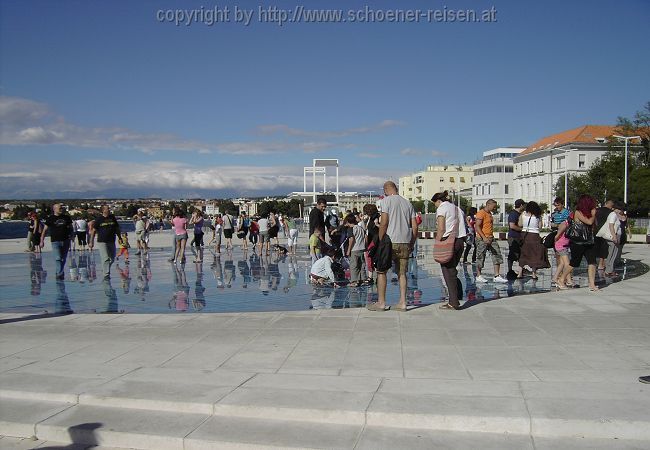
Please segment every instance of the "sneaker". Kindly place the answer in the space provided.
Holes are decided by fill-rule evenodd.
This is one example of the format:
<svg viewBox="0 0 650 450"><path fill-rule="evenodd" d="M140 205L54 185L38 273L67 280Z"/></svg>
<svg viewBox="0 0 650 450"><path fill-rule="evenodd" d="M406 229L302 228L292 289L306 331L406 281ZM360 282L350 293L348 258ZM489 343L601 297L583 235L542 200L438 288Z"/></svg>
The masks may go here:
<svg viewBox="0 0 650 450"><path fill-rule="evenodd" d="M481 283L486 283L489 281L486 278L481 275L480 275L476 277L475 281Z"/></svg>
<svg viewBox="0 0 650 450"><path fill-rule="evenodd" d="M494 278L494 282L497 283L507 283L508 281L508 280L500 275L498 275Z"/></svg>

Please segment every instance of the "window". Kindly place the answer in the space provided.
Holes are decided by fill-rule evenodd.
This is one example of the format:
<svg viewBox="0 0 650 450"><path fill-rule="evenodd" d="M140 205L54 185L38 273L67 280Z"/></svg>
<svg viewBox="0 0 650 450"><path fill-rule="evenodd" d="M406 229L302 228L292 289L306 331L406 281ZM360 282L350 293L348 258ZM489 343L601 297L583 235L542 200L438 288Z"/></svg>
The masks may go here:
<svg viewBox="0 0 650 450"><path fill-rule="evenodd" d="M485 185L481 186L481 195L484 195L485 193L485 186L483 186Z"/></svg>
<svg viewBox="0 0 650 450"><path fill-rule="evenodd" d="M564 169L565 163L565 157L563 156L556 158L556 169Z"/></svg>
<svg viewBox="0 0 650 450"><path fill-rule="evenodd" d="M504 187L504 194L507 195L509 194L509 185L505 184Z"/></svg>
<svg viewBox="0 0 650 450"><path fill-rule="evenodd" d="M526 165L526 174L530 174L530 162L527 162Z"/></svg>
<svg viewBox="0 0 650 450"><path fill-rule="evenodd" d="M586 154L579 154L578 157L578 168L583 169L586 167Z"/></svg>
<svg viewBox="0 0 650 450"><path fill-rule="evenodd" d="M455 182L455 177L450 177L450 182L453 183Z"/></svg>
<svg viewBox="0 0 650 450"><path fill-rule="evenodd" d="M544 172L544 160L541 160L540 163L540 172Z"/></svg>
<svg viewBox="0 0 650 450"><path fill-rule="evenodd" d="M460 177L460 181L461 183L465 183L465 177Z"/></svg>

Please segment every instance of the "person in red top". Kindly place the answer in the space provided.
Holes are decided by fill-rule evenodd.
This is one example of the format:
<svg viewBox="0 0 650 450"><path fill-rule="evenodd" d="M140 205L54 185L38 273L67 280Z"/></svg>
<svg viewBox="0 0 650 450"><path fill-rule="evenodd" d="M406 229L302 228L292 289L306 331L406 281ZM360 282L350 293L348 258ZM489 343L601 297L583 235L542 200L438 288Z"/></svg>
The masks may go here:
<svg viewBox="0 0 650 450"><path fill-rule="evenodd" d="M600 289L595 285L596 263L597 253L593 238L590 244L578 243L571 241L570 244L571 257L569 270L567 277L571 278L573 268L580 266L583 256L586 258L588 266L588 276L590 291L597 291ZM583 194L578 199L573 220L582 223L590 230L593 237L593 228L596 217L596 208L597 204L594 198L587 194Z"/></svg>

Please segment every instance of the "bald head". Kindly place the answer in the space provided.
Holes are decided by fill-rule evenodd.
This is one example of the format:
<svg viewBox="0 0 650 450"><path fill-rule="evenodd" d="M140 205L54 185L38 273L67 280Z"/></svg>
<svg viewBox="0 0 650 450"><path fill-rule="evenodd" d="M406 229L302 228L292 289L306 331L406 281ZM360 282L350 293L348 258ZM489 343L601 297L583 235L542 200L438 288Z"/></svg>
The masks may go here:
<svg viewBox="0 0 650 450"><path fill-rule="evenodd" d="M387 195L393 195L398 193L398 189L396 185L393 181L386 181L383 186L384 193Z"/></svg>

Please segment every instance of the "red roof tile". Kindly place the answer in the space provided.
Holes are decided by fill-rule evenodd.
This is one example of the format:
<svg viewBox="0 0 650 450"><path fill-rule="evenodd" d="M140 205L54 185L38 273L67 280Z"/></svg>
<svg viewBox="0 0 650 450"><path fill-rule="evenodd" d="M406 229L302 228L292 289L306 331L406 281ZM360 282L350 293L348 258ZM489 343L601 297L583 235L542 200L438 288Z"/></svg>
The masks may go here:
<svg viewBox="0 0 650 450"><path fill-rule="evenodd" d="M523 155L548 148L553 148L572 143L599 143L598 138L607 138L615 133L616 126L602 125L585 125L580 127L545 137L531 145L518 155Z"/></svg>

